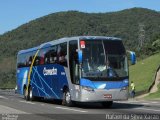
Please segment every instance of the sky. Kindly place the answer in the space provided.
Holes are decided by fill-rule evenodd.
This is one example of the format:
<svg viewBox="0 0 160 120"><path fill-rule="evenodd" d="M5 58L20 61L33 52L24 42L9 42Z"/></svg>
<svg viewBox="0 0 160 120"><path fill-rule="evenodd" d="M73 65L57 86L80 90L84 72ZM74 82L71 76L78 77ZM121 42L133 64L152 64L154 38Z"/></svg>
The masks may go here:
<svg viewBox="0 0 160 120"><path fill-rule="evenodd" d="M30 21L43 16L53 13L62 11L75 10L83 12L93 13L100 13L98 12L104 13L108 12L119 11L125 9L136 7L148 8L153 10L160 11L160 0L0 0L0 35L8 31L10 31L16 28L21 25L29 22Z"/></svg>

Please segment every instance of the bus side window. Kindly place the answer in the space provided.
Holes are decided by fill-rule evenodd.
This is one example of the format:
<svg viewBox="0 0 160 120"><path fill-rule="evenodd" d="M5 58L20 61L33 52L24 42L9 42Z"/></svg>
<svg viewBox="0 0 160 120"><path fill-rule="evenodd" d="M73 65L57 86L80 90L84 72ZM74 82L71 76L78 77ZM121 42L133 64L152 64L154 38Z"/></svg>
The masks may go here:
<svg viewBox="0 0 160 120"><path fill-rule="evenodd" d="M30 56L29 59L28 64L29 62L29 67L31 65L32 61L32 56Z"/></svg>
<svg viewBox="0 0 160 120"><path fill-rule="evenodd" d="M40 64L40 57L38 56L36 56L34 63L35 67L36 66Z"/></svg>
<svg viewBox="0 0 160 120"><path fill-rule="evenodd" d="M18 55L18 64L17 62L18 66L17 67L19 68L24 67L25 63L24 62L24 57L23 59L24 55L23 54L19 54L21 55Z"/></svg>
<svg viewBox="0 0 160 120"><path fill-rule="evenodd" d="M39 55L40 58L39 65L43 65L44 63L44 50L42 50L44 49L40 50Z"/></svg>
<svg viewBox="0 0 160 120"><path fill-rule="evenodd" d="M51 50L50 55L50 63L53 64L51 63L56 63L57 61L57 46L55 45L56 46L52 46L50 52Z"/></svg>
<svg viewBox="0 0 160 120"><path fill-rule="evenodd" d="M29 67L30 66L29 62L30 64L29 60L30 56L30 53L26 53L26 57L25 62L26 62L26 66Z"/></svg>
<svg viewBox="0 0 160 120"><path fill-rule="evenodd" d="M33 61L33 59L36 53L36 51L33 51L28 54L29 58L29 63L28 61L30 67ZM34 66L35 64L35 60L33 64Z"/></svg>
<svg viewBox="0 0 160 120"><path fill-rule="evenodd" d="M61 66L66 66L67 68L67 42L65 43L61 43L63 44L58 45L57 54L57 58L58 64L63 65Z"/></svg>
<svg viewBox="0 0 160 120"><path fill-rule="evenodd" d="M45 64L49 64L50 62L50 48L46 48L44 49L45 53L44 58L44 62Z"/></svg>

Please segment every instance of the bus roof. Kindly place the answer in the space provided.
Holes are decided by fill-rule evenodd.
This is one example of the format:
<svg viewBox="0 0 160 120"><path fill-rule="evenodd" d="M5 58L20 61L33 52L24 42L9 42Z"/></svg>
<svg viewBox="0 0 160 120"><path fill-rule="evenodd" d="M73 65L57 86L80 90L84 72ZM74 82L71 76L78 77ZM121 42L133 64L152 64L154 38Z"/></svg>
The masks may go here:
<svg viewBox="0 0 160 120"><path fill-rule="evenodd" d="M39 50L37 49L49 47L55 44L57 44L69 41L70 40L84 40L82 39L86 40L86 39L90 40L97 39L112 40L122 40L120 38L114 37L100 36L77 36L73 37L66 37L55 40L53 40L49 42L44 43L36 47L24 50L19 51L18 54L21 54L29 52Z"/></svg>
<svg viewBox="0 0 160 120"><path fill-rule="evenodd" d="M32 48L24 50L21 50L17 53L20 54L27 53L28 52L35 51L39 49L39 47L35 47L33 48Z"/></svg>
<svg viewBox="0 0 160 120"><path fill-rule="evenodd" d="M120 38L114 37L100 36L79 36L79 39L100 39L113 40L122 40Z"/></svg>

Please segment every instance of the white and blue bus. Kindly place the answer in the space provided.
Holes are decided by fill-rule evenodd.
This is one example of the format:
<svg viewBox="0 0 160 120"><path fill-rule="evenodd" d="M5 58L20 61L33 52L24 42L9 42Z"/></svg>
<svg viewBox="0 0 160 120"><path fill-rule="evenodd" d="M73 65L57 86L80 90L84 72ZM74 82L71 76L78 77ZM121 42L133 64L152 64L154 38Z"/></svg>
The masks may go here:
<svg viewBox="0 0 160 120"><path fill-rule="evenodd" d="M19 51L17 57L17 92L23 95L26 100L33 100L38 97L45 98L52 98L58 100L62 100L62 104L68 106L72 106L76 102L99 102L103 105L109 107L112 105L113 101L124 100L128 100L128 88L129 84L128 63L127 58L126 51L123 44L121 39L113 37L97 36L79 36L77 37L72 37L64 38L45 43L40 45L34 48Z"/></svg>

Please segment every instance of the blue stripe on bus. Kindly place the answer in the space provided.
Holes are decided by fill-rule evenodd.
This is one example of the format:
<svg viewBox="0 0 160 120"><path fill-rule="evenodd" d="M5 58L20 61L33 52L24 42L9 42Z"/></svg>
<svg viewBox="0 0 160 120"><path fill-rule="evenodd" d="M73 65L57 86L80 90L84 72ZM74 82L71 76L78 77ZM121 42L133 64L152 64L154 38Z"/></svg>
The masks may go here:
<svg viewBox="0 0 160 120"><path fill-rule="evenodd" d="M102 80L96 81L92 81L87 79L81 78L80 83L81 86L85 86L90 87L96 89L121 89L121 88L129 86L129 84L128 79L125 79L121 81L100 81Z"/></svg>

